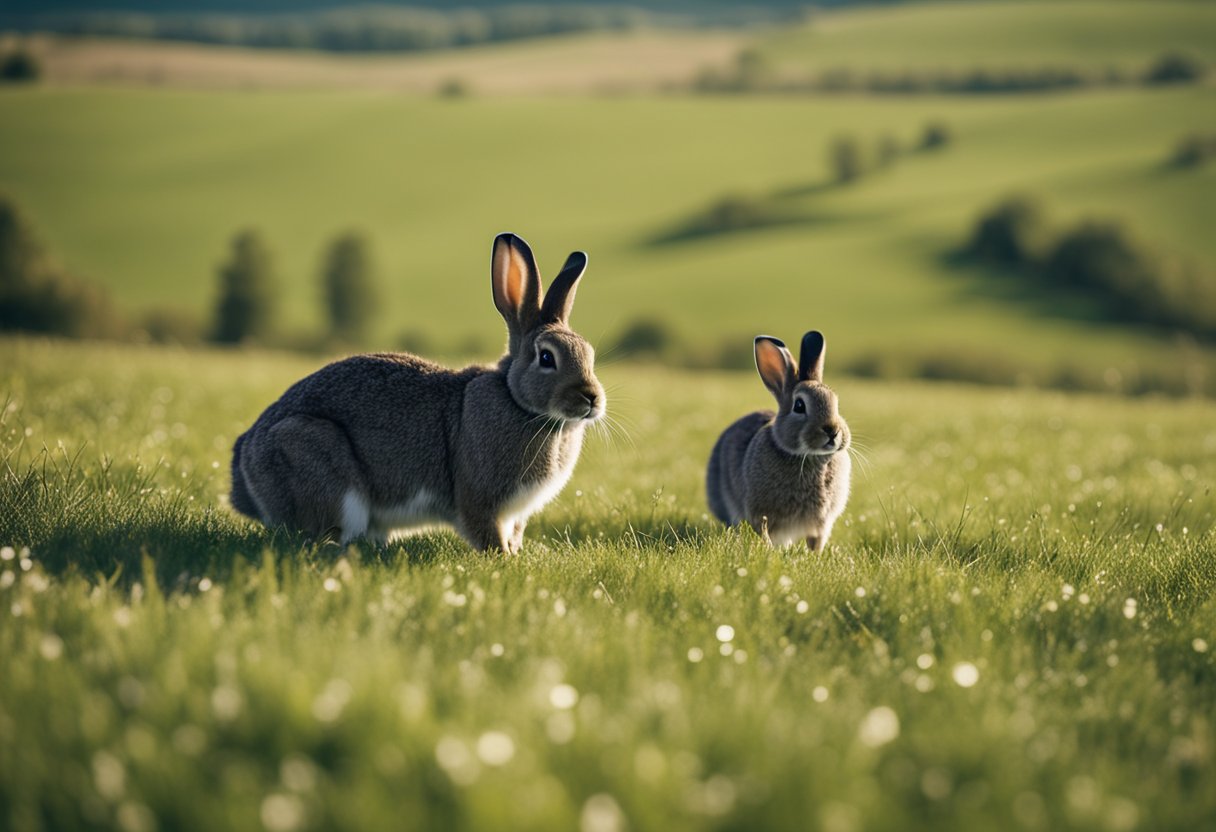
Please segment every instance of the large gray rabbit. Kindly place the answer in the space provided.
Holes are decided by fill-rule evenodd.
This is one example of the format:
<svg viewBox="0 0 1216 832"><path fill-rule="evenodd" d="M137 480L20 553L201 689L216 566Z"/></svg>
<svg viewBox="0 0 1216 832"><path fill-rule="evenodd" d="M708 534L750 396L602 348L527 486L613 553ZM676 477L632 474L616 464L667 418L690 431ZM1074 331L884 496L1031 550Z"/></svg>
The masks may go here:
<svg viewBox="0 0 1216 832"><path fill-rule="evenodd" d="M778 412L760 411L746 415L727 428L712 450L707 473L708 502L716 517L731 526L747 520L758 532L765 528L772 543L781 547L803 538L810 549L819 552L826 546L834 524L846 506L850 484L849 429L839 413L836 394L823 383L825 340L820 332L810 331L803 337L798 367L782 340L762 335L754 340L758 373L779 404Z"/></svg>
<svg viewBox="0 0 1216 832"><path fill-rule="evenodd" d="M541 280L531 249L520 237L502 233L494 241L491 272L494 303L508 324L508 352L496 364L453 371L410 354L364 354L331 364L293 385L234 443L231 502L237 510L268 525L284 525L315 536L334 535L342 544L360 536L380 539L435 525L450 525L477 550L518 551L528 518L560 492L571 475L580 451L585 427L605 413L605 392L594 374L594 349L567 325L577 287L588 261L584 253L573 252L543 298Z"/></svg>

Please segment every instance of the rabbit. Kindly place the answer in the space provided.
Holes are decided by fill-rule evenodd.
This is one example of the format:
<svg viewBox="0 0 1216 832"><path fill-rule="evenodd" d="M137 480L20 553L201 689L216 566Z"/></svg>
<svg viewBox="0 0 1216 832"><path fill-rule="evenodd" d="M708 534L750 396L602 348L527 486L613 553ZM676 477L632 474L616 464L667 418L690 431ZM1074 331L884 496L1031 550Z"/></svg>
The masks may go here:
<svg viewBox="0 0 1216 832"><path fill-rule="evenodd" d="M493 301L508 325L508 351L496 364L452 370L403 352L359 355L332 363L293 385L236 440L233 451L231 505L239 511L268 525L283 525L315 537L336 538L341 545L361 536L380 542L435 526L452 526L474 549L518 553L528 518L556 496L569 480L580 452L585 428L605 414L606 395L594 371L594 348L568 325L578 283L588 263L585 253L573 252L542 298L541 278L532 252L523 239L505 232L494 239L491 268Z"/></svg>
<svg viewBox="0 0 1216 832"><path fill-rule="evenodd" d="M849 452L851 432L839 412L836 394L822 383L826 341L819 331L810 331L802 339L800 361L797 368L783 341L769 336L756 336L754 344L756 365L763 382L779 403L778 412L760 411L743 416L724 431L713 448L708 466L706 482L709 507L719 519L730 526L745 521L774 544L784 547L802 538L815 553L823 550L849 497L851 466Z"/></svg>

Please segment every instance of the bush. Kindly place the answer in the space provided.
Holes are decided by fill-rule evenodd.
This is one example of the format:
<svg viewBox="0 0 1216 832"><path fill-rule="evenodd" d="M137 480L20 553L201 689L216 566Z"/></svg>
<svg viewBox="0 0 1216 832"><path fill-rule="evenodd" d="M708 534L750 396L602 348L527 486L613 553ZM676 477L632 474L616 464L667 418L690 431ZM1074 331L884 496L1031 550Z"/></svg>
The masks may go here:
<svg viewBox="0 0 1216 832"><path fill-rule="evenodd" d="M1045 273L1049 280L1061 286L1089 289L1105 289L1123 297L1134 297L1146 294L1146 287L1151 286L1153 265L1149 256L1130 236L1121 225L1108 221L1088 220L1062 236L1046 260Z"/></svg>
<svg viewBox="0 0 1216 832"><path fill-rule="evenodd" d="M614 357L637 357L658 358L667 355L676 345L678 338L672 327L662 320L649 318L636 320L629 324L613 346L610 352Z"/></svg>
<svg viewBox="0 0 1216 832"><path fill-rule="evenodd" d="M452 77L444 80L437 86L436 93L438 97L446 99L459 99L469 97L472 92L470 85L463 79L456 77Z"/></svg>
<svg viewBox="0 0 1216 832"><path fill-rule="evenodd" d="M1201 81L1206 72L1204 65L1195 58L1179 53L1171 53L1162 56L1148 69L1144 76L1145 84L1156 84L1191 83Z"/></svg>
<svg viewBox="0 0 1216 832"><path fill-rule="evenodd" d="M861 177L865 169L864 156L860 143L854 136L843 136L835 138L829 149L829 161L834 180L839 183L849 183Z"/></svg>
<svg viewBox="0 0 1216 832"><path fill-rule="evenodd" d="M1180 328L1205 337L1216 336L1216 277L1192 263L1162 256L1138 241L1118 223L1089 220L1062 236L1044 265L1044 276L1059 285L1094 290L1104 296L1110 309L1122 319Z"/></svg>
<svg viewBox="0 0 1216 832"><path fill-rule="evenodd" d="M232 239L230 260L218 269L220 292L217 300L212 338L215 342L232 344L263 337L268 333L275 303L274 295L271 256L259 234L253 230L243 230Z"/></svg>
<svg viewBox="0 0 1216 832"><path fill-rule="evenodd" d="M202 322L192 313L185 310L168 307L156 307L145 312L140 321L138 333L153 343L192 346L201 343L203 339L204 329Z"/></svg>
<svg viewBox="0 0 1216 832"><path fill-rule="evenodd" d="M980 216L963 251L964 255L974 259L1002 266L1020 267L1035 265L1043 255L1049 233L1043 212L1039 203L1025 196L1015 196L1007 199Z"/></svg>
<svg viewBox="0 0 1216 832"><path fill-rule="evenodd" d="M125 335L125 328L108 295L102 288L62 273L55 272L47 275L21 293L0 298L0 328L57 335L73 338L117 338Z"/></svg>
<svg viewBox="0 0 1216 832"><path fill-rule="evenodd" d="M962 253L981 261L1018 269L1024 277L1067 290L1082 291L1102 301L1111 317L1127 321L1179 328L1204 338L1216 336L1216 275L1193 263L1163 256L1134 238L1120 223L1089 219L1064 233L1049 247L1044 243L1051 234L1036 203L1024 197L1010 197L980 218Z"/></svg>
<svg viewBox="0 0 1216 832"><path fill-rule="evenodd" d="M41 75L41 65L33 54L23 49L19 49L0 58L0 82L31 82L37 80Z"/></svg>
<svg viewBox="0 0 1216 832"><path fill-rule="evenodd" d="M13 330L76 337L108 338L123 335L124 325L103 289L65 273L46 253L29 223L11 201L0 196L0 330Z"/></svg>
<svg viewBox="0 0 1216 832"><path fill-rule="evenodd" d="M948 125L938 120L927 124L924 129L920 142L921 149L928 150L940 149L952 143L952 134Z"/></svg>
<svg viewBox="0 0 1216 832"><path fill-rule="evenodd" d="M331 334L347 341L358 342L363 339L367 325L375 309L376 298L372 281L369 248L365 238L353 231L335 238L328 250L322 272L322 284L325 307Z"/></svg>
<svg viewBox="0 0 1216 832"><path fill-rule="evenodd" d="M1177 144L1169 161L1172 166L1186 168L1200 167L1216 156L1216 133L1194 133L1182 138Z"/></svg>

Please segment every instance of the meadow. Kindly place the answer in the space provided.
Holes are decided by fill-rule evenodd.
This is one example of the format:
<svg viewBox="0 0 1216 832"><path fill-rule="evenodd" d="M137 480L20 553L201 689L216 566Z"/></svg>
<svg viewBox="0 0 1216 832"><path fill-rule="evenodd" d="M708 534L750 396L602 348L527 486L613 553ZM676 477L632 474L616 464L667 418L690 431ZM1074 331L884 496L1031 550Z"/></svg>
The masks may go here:
<svg viewBox="0 0 1216 832"><path fill-rule="evenodd" d="M275 353L186 351L7 339L0 342L0 388L7 392L0 427L0 649L6 660L0 695L0 804L11 829L373 828L706 829L1197 829L1216 818L1216 662L1215 405L843 379L834 382L857 440L854 496L826 554L769 550L753 534L723 529L706 516L701 470L718 429L768 397L753 373L690 374L618 363L601 369L619 431L592 438L569 488L533 524L520 557L477 556L450 533L340 551L248 524L225 509L227 446L260 409L316 361Z"/></svg>
<svg viewBox="0 0 1216 832"><path fill-rule="evenodd" d="M1206 59L1212 58L1216 36L1216 16L1205 3L1182 0L1085 0L1006 2L979 3L912 3L893 8L879 6L813 16L808 25L782 30L760 45L766 57L781 68L827 70L841 67L885 71L989 68L1004 69L1052 66L1097 71L1138 72L1163 53L1180 52Z"/></svg>
<svg viewBox="0 0 1216 832"><path fill-rule="evenodd" d="M1165 162L1179 136L1212 125L1211 87L1165 91L1121 90L1068 95L973 98L624 97L442 100L375 93L207 92L90 89L8 91L0 99L0 180L69 267L107 286L128 310L171 304L206 318L216 295L215 271L234 232L249 225L261 229L275 257L282 296L281 327L319 327L317 270L324 245L343 229L361 228L372 242L382 303L371 340L391 346L401 332L420 332L442 348L488 336L484 319L451 311L486 307L487 250L494 233L510 229L528 238L549 270L577 247L592 256L579 319L596 342L606 346L637 317L656 317L708 352L766 330L836 329L838 357L926 345L1000 356L1033 369L1062 359L1133 376L1139 367L1183 361L1173 334L1104 324L1087 299L1020 293L985 271L952 266L947 255L961 245L976 214L1013 191L1038 195L1061 225L1091 214L1125 221L1137 235L1173 254L1211 263L1216 253L1208 227L1216 170L1171 170ZM906 152L896 163L843 188L832 184L827 147L840 134L855 134L868 146L889 132L910 149L930 118L946 122L956 138L940 152ZM731 193L769 199L791 218L785 224L683 241L663 239Z"/></svg>
<svg viewBox="0 0 1216 832"><path fill-rule="evenodd" d="M68 271L105 286L128 316L167 306L206 321L232 235L257 227L274 253L280 298L276 342L301 342L321 332L319 265L326 243L352 227L370 239L380 299L368 347L413 343L493 361L504 338L486 278L492 235L510 229L531 242L547 279L572 248L590 253L572 324L596 346L612 418L590 437L572 482L532 523L518 557L476 555L451 532L343 549L245 521L226 505L231 442L290 384L326 359L253 346L232 350L0 337L0 830L392 829L715 830L1194 830L1216 825L1216 398L1051 393L1031 384L1076 373L1128 394L1169 372L1193 393L1216 390L1216 348L1176 332L1112 322L1093 296L1044 289L955 258L978 214L1013 192L1040 198L1054 229L1108 217L1168 257L1216 265L1216 166L1181 169L1167 161L1183 135L1216 132L1216 86L1115 84L1021 95L703 94L689 89L699 66L728 67L739 50L777 73L1073 68L1133 74L1174 48L1211 62L1216 4L1063 2L921 3L820 14L787 29L582 35L413 56L331 56L110 41L36 40L46 82L0 89L0 191L18 204ZM753 532L722 528L705 506L703 468L718 433L738 416L771 403L756 373L678 368L744 353L759 331L794 341L812 326L828 335L827 374L855 437L853 498L825 554L769 549ZM1012 369L1008 387L864 379L840 370L922 354ZM655 364L630 363L614 345L631 324L650 319L676 335L682 352ZM849 136L872 163L884 146L898 151L848 184L837 182L828 151ZM718 229L702 223L721 204L758 206L766 221ZM945 125L944 147L920 147L927 124Z"/></svg>
<svg viewBox="0 0 1216 832"><path fill-rule="evenodd" d="M379 346L424 340L441 353L495 344L478 317L451 313L485 306L485 258L494 233L508 229L527 237L550 270L576 247L592 255L580 318L596 344L608 346L637 319L658 320L705 362L757 332L836 328L834 355L845 360L902 353L953 354L1014 368L1037 381L1059 370L1115 379L1111 389L1136 388L1135 379L1184 367L1207 387L1215 376L1213 350L1172 332L1110 323L1091 297L1038 291L952 260L978 214L1014 192L1039 198L1058 229L1087 218L1112 219L1170 258L1216 264L1216 239L1210 233L1216 168L1171 168L1168 159L1183 136L1216 129L1211 85L1151 89L1136 85L1021 95L697 95L659 90L697 65L720 66L732 49L746 49L777 71L963 71L1066 66L1135 74L1168 51L1210 60L1216 7L1202 3L1076 3L924 3L817 14L802 25L743 34L659 32L576 36L401 57L360 57L66 39L47 45L48 85L0 93L0 188L24 208L50 248L71 270L107 287L129 314L169 305L205 321L212 314L218 266L234 233L247 226L260 229L274 254L281 294L279 329L298 334L320 329L318 273L323 248L337 233L355 227L371 240L381 303L368 341ZM169 68L127 78L105 76L121 55L152 52L220 67L196 90ZM681 232L730 197L757 205L777 219L760 227L682 238ZM841 186L828 163L832 143L852 136L872 165L883 143L899 148L893 162ZM603 65L632 67L652 81L604 95ZM952 141L934 152L916 149L927 123L945 124ZM453 100L432 95L446 79L464 82L468 95Z"/></svg>

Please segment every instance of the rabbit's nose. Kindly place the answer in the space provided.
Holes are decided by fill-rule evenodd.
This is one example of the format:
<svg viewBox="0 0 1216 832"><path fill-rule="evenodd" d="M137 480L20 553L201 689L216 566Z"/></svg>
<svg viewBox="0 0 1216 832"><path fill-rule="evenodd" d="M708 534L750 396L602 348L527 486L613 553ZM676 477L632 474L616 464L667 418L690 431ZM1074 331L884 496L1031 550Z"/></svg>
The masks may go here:
<svg viewBox="0 0 1216 832"><path fill-rule="evenodd" d="M591 409L594 410L599 402L599 396L598 391L588 388L581 391L581 395Z"/></svg>
<svg viewBox="0 0 1216 832"><path fill-rule="evenodd" d="M822 429L824 433L830 441L834 441L839 432L837 428L826 424Z"/></svg>

